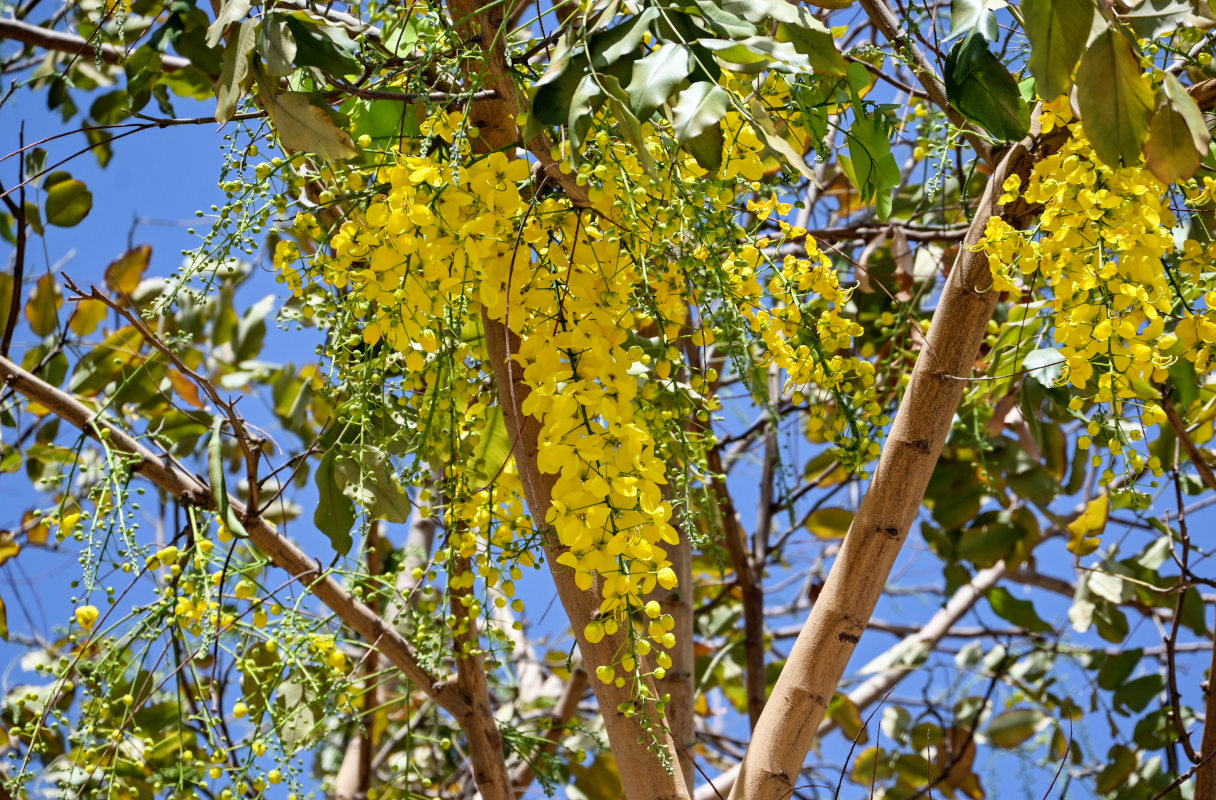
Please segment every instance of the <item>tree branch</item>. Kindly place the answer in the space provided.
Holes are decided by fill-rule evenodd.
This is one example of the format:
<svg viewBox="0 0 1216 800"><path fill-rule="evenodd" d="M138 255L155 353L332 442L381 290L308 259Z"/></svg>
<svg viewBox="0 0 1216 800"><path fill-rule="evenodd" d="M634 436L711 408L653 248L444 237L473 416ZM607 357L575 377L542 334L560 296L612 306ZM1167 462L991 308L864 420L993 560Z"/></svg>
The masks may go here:
<svg viewBox="0 0 1216 800"><path fill-rule="evenodd" d="M708 456L708 470L713 476L710 487L718 500L714 507L725 545L732 562L743 608L745 673L744 678L750 725L754 728L764 707L767 695L767 686L765 674L764 621L764 595L746 546L746 536L732 499L724 482L724 471L719 449L715 447ZM770 424L777 425L774 419Z"/></svg>
<svg viewBox="0 0 1216 800"><path fill-rule="evenodd" d="M554 751L567 726L577 710L579 704L589 685L589 678L585 669L580 665L574 668L560 698L549 716L547 729L543 735L546 741L537 754L538 757L550 754ZM521 763L512 772L512 786L516 796L523 795L535 778L535 766L529 763Z"/></svg>
<svg viewBox="0 0 1216 800"><path fill-rule="evenodd" d="M356 599L312 558L258 516L251 516L245 524L251 542L277 566L296 578L343 622L361 636L442 708L459 720L468 715L470 704L449 683L439 681L422 667L409 644L368 606ZM106 432L111 450L136 459L134 469L183 504L209 509L214 507L213 490L205 481L185 471L168 458L156 454L119 427L106 421L75 397L43 381L4 357L0 357L0 378L17 392L49 409L51 413L95 438ZM239 518L246 518L246 507L231 496L228 501Z"/></svg>
<svg viewBox="0 0 1216 800"><path fill-rule="evenodd" d="M507 62L505 50L506 36L504 3L481 0L448 0L448 6L458 31L466 41L480 41L483 59L466 61L464 68L473 85L483 85L496 91L498 97L470 104L469 123L480 130L480 139L495 149L516 146L522 136L515 122L519 113L528 106ZM552 143L543 131L523 144L537 160L544 175L562 188L567 198L577 207L590 207L587 187L578 185L574 173L564 172L551 155Z"/></svg>
<svg viewBox="0 0 1216 800"><path fill-rule="evenodd" d="M695 670L692 547L687 536L681 536L677 544L668 548L668 557L677 576L677 585L671 590L657 588L655 593L662 612L671 616L674 622L675 646L667 651L672 662L663 679L657 682L658 691L671 695L664 711L668 727L678 747L678 761L687 789L691 792L695 782L695 769L691 753L695 743Z"/></svg>
<svg viewBox="0 0 1216 800"><path fill-rule="evenodd" d="M648 733L638 723L639 715L626 716L622 709L635 703L637 697L631 683L621 687L596 679L592 684L604 721L610 745L619 767L626 797L650 800L687 800L689 793L682 778L669 773L655 753L660 752L673 764L677 759L675 746L669 732L657 726ZM493 366L495 381L507 428L515 441L513 452L532 519L543 520L552 504L552 489L557 476L540 473L536 459L539 448L540 422L521 411L530 392L519 373L511 370L508 352L519 352L519 343L501 322L492 319L483 312L482 319L485 332L488 360ZM558 563L557 558L565 550L552 535L544 537L544 549L551 575L587 669L614 663L626 645L623 630L592 644L585 638L584 625L598 615L602 598L599 590L580 590L574 582L574 570ZM656 741L648 740L652 733Z"/></svg>
<svg viewBox="0 0 1216 800"><path fill-rule="evenodd" d="M1216 492L1216 475L1189 434L1172 401L1169 397L1163 397L1162 406L1165 412L1169 423L1182 447L1186 452L1188 457L1198 472L1203 483L1210 490Z"/></svg>
<svg viewBox="0 0 1216 800"><path fill-rule="evenodd" d="M491 703L484 656L481 647L477 615L471 611L475 597L471 586L449 590L451 612L456 619L457 627L454 638L456 646L457 684L469 701L470 707L466 717L460 721L468 739L474 776L480 797L484 800L513 800L514 796L512 779L508 772L502 746L502 740ZM463 558L451 572L452 577L471 571L469 559Z"/></svg>
<svg viewBox="0 0 1216 800"><path fill-rule="evenodd" d="M0 19L0 38L20 42L47 50L66 53L75 56L93 58L99 51L101 60L105 63L113 65L120 65L126 61L128 54L123 48L104 43L99 45L75 35L52 30L12 19ZM162 69L167 72L173 72L191 66L191 62L185 58L164 54L162 58Z"/></svg>
<svg viewBox="0 0 1216 800"><path fill-rule="evenodd" d="M1194 797L1198 799L1216 797L1216 647L1212 647L1212 657L1207 680L1204 685L1205 705L1205 720L1197 767Z"/></svg>
<svg viewBox="0 0 1216 800"><path fill-rule="evenodd" d="M737 800L763 800L789 797L826 707L882 593L887 578L918 511L965 387L964 380L972 371L987 324L997 303L998 293L990 290L991 280L986 256L971 248L981 240L1006 176L1030 169L1030 137L1011 148L990 178L963 248L950 275L872 481L825 584L779 678L753 737L731 797Z"/></svg>
<svg viewBox="0 0 1216 800"><path fill-rule="evenodd" d="M884 655L891 656L918 648L936 646L988 590L997 584L1008 572L1003 562L995 567L981 571L967 584L959 588L950 599L922 628L907 636L886 651ZM846 696L860 709L864 709L883 698L914 670L905 668L892 668L872 676L849 692ZM729 793L737 781L742 764L725 771L709 784L699 787L693 800L717 800L719 793ZM836 723L831 718L821 721L815 735L820 739L836 728Z"/></svg>

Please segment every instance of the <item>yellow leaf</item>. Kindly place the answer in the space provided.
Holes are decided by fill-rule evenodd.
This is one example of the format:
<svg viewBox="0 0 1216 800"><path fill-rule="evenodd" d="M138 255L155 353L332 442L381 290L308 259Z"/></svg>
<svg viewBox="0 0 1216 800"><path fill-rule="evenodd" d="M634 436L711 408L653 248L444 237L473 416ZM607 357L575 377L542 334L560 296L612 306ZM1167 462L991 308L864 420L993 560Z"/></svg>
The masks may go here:
<svg viewBox="0 0 1216 800"><path fill-rule="evenodd" d="M26 512L23 518L23 527L27 532L27 538L31 544L40 545L45 545L48 539L50 530L43 517L35 518L32 513Z"/></svg>
<svg viewBox="0 0 1216 800"><path fill-rule="evenodd" d="M1108 518L1109 510L1109 496L1104 493L1088 503L1082 513L1067 526L1069 537L1068 550L1078 555L1087 555L1097 549Z"/></svg>
<svg viewBox="0 0 1216 800"><path fill-rule="evenodd" d="M283 148L288 151L314 153L326 161L336 161L354 156L357 152L348 133L337 126L326 111L312 103L308 94L301 92L285 92L272 97L268 109Z"/></svg>
<svg viewBox="0 0 1216 800"><path fill-rule="evenodd" d="M806 526L813 534L822 539L839 539L845 536L854 518L854 513L842 508L825 508L814 511L807 519Z"/></svg>
<svg viewBox="0 0 1216 800"><path fill-rule="evenodd" d="M6 531L0 538L0 566L20 552L21 545L15 541L11 533Z"/></svg>
<svg viewBox="0 0 1216 800"><path fill-rule="evenodd" d="M86 336L96 330L107 315L107 306L101 300L83 300L78 303L76 311L72 316L69 323L70 329L79 336Z"/></svg>
<svg viewBox="0 0 1216 800"><path fill-rule="evenodd" d="M46 336L57 329L58 323L58 310L63 304L61 291L52 274L48 273L42 276L38 281L24 310L32 331L39 337Z"/></svg>
<svg viewBox="0 0 1216 800"><path fill-rule="evenodd" d="M110 289L124 296L129 295L135 291L150 262L151 250L150 245L142 245L127 252L108 266L105 271L105 282Z"/></svg>
<svg viewBox="0 0 1216 800"><path fill-rule="evenodd" d="M202 410L206 407L200 397L198 388L194 382L178 371L170 369L167 374L173 388L177 395L194 408Z"/></svg>

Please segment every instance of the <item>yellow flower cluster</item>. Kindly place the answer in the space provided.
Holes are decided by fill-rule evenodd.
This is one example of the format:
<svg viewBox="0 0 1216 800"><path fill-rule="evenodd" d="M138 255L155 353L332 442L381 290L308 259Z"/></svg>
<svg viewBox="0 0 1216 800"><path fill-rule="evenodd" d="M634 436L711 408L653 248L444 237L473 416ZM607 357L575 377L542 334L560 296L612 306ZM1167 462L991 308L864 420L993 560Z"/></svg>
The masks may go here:
<svg viewBox="0 0 1216 800"><path fill-rule="evenodd" d="M599 616L583 633L591 642L631 625L636 648L617 665L632 673L636 653L672 645L671 619L651 611L646 594L677 583L665 548L679 541L666 488L672 421L649 408L659 396L678 397L712 412L714 369L689 369L680 354L715 344L718 319L734 319L760 341L763 359L788 371L788 391L814 386L846 404L873 393L870 365L845 354L860 329L841 314L849 293L841 289L831 262L810 244L807 258L787 258L779 270L772 269L763 242L750 242L736 223L738 194L755 191L767 170L776 168L749 124L732 112L723 125L729 145L721 175L709 178L688 155L668 153L669 141L646 124L646 154L599 131L578 178L589 185L592 209L575 209L561 194L533 193L528 164L500 152L475 157L456 114L438 114L423 127L434 137L420 154L397 154L366 183L380 191L342 223L311 263L300 265L300 245L284 240L276 252L276 263L296 296L304 296L307 281L343 293L342 311L359 322L364 346L387 346L387 360L402 365L398 404L416 409L421 421L443 414L456 419L447 443L418 443L420 460L446 467L445 512L452 556L467 559L491 587L501 579L491 546L506 550L527 527L519 482L511 460L494 474L477 474L478 447L494 411L481 392L490 371L481 333L482 314L512 331L508 368L525 389L521 410L540 423L537 469L552 479L552 503L543 516L559 550L557 559L586 591L598 583L604 599ZM301 241L321 241L317 217L301 213L292 230ZM469 590L473 572L452 574L452 589ZM790 210L774 196L762 206L765 216ZM766 268L775 271L766 297L759 276Z"/></svg>
<svg viewBox="0 0 1216 800"><path fill-rule="evenodd" d="M880 446L870 436L860 419L879 425L886 424L873 390L875 370L873 364L849 353L854 338L864 332L858 323L842 314L853 290L842 288L830 259L807 238L806 257L785 256L780 272L770 281L769 294L776 301L772 308L758 308L747 314L752 328L760 334L767 349L761 364L774 363L786 373L785 392L799 396L814 389L832 400L815 404L807 425L814 435L824 427L826 414L833 409L838 412L831 417L832 439L837 445L838 456L848 468L857 468L879 454ZM783 233L802 238L806 232L782 223ZM850 417L848 411L860 412L858 417Z"/></svg>
<svg viewBox="0 0 1216 800"><path fill-rule="evenodd" d="M1174 231L1177 221L1169 203L1169 190L1143 166L1112 168L1095 159L1080 124L1073 122L1066 97L1046 105L1042 118L1044 132L1066 127L1069 137L1059 151L1037 162L1024 188L1016 175L1006 181L1000 203L1019 199L1043 206L1039 225L1026 233L1015 229L997 215L991 218L978 248L988 256L996 290L1011 293L1015 301L1024 290L1047 296L1054 327L1054 339L1065 362L1062 379L1080 391L1074 410L1084 401L1108 405L1116 419L1127 416L1126 401L1135 400L1143 428L1159 424L1165 419L1156 385L1166 381L1169 368L1180 358L1189 359L1200 373L1211 371L1211 348L1216 341L1216 320L1212 303L1202 298L1203 262L1210 264L1216 250L1189 240L1177 248ZM1137 470L1143 463L1134 451L1127 458Z"/></svg>

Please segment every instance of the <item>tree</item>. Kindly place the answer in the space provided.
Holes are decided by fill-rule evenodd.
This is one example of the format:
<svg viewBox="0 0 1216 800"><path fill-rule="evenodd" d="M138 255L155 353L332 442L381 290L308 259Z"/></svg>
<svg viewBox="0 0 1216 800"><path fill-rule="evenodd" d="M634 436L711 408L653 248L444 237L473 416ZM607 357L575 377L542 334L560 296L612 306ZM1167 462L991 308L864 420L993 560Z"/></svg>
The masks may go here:
<svg viewBox="0 0 1216 800"><path fill-rule="evenodd" d="M10 796L514 797L538 789L595 798L1005 797L979 764L1035 763L1034 794L1076 784L1095 797L1216 797L1216 695L1201 677L1211 661L1209 545L1191 529L1216 488L1209 452L1215 319L1212 6L1202 0L976 2L891 8L884 1L518 4L457 0L390 5L125 0L44 8L35 0L9 7L0 25L13 92L37 92L63 120L63 135L18 145L5 160L3 233L12 246L0 288L4 484L37 492L6 515L0 562L77 558L70 607L48 626L12 634L39 679L4 698ZM174 273L153 279L151 247L132 247L96 277L50 267L35 279L30 236L52 239L93 211L93 192L67 169L170 127L214 122L232 142L209 232ZM893 570L917 522L921 607L894 624L872 615L899 610ZM841 681L868 627L901 636L849 687ZM266 267L282 288L248 305ZM214 98L215 115L176 112Z"/></svg>

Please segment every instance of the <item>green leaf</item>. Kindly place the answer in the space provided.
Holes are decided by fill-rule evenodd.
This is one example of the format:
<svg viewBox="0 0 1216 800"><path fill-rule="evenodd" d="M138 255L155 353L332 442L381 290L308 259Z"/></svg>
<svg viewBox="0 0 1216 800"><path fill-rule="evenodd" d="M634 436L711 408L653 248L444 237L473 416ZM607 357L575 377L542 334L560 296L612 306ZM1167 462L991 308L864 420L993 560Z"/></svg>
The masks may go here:
<svg viewBox="0 0 1216 800"><path fill-rule="evenodd" d="M945 67L945 83L949 101L963 116L983 128L998 139L1009 141L1020 139L1030 130L1030 111L1019 90L1014 78L1000 61L989 49L983 37L973 33L953 47L947 56Z"/></svg>
<svg viewBox="0 0 1216 800"><path fill-rule="evenodd" d="M647 120L660 105L664 104L678 85L687 79L690 70L691 52L684 44L669 43L633 63L631 82L626 88L630 101L630 108L640 120Z"/></svg>
<svg viewBox="0 0 1216 800"><path fill-rule="evenodd" d="M1148 706L1162 691L1166 685L1166 675L1158 673L1151 673L1122 684L1113 692L1113 700L1116 711L1122 712L1125 708L1138 713L1145 710Z"/></svg>
<svg viewBox="0 0 1216 800"><path fill-rule="evenodd" d="M337 466L334 473L335 481L349 498L366 508L371 518L396 523L408 522L414 505L383 451L379 448L368 446L362 450L359 460L347 459Z"/></svg>
<svg viewBox="0 0 1216 800"><path fill-rule="evenodd" d="M272 294L266 296L253 305L241 319L233 336L232 343L236 364L256 358L261 350L267 328L265 320L275 306L276 296Z"/></svg>
<svg viewBox="0 0 1216 800"><path fill-rule="evenodd" d="M256 44L258 25L257 20L247 19L242 22L228 40L223 53L221 74L215 85L215 91L217 99L216 121L221 124L227 123L235 114L238 103L252 83L253 76L250 67L250 56Z"/></svg>
<svg viewBox="0 0 1216 800"><path fill-rule="evenodd" d="M597 75L588 73L580 81L571 99L567 122L572 152L579 153L582 148L583 139L590 128L594 112L603 102L603 93L597 80Z"/></svg>
<svg viewBox="0 0 1216 800"><path fill-rule="evenodd" d="M847 695L837 692L833 696L828 705L827 715L840 729L846 738L858 744L864 744L868 739L867 732L858 707Z"/></svg>
<svg viewBox="0 0 1216 800"><path fill-rule="evenodd" d="M1007 511L997 515L983 514L976 521L975 525L961 533L956 549L956 555L958 559L969 562L981 568L987 568L1010 556L1021 541L1030 534L1038 531L1028 531L1019 525L1013 525Z"/></svg>
<svg viewBox="0 0 1216 800"><path fill-rule="evenodd" d="M89 115L92 119L101 124L108 125L116 124L127 118L131 112L139 110L130 106L132 105L129 94L126 90L117 90L99 96L90 106Z"/></svg>
<svg viewBox="0 0 1216 800"><path fill-rule="evenodd" d="M693 0L694 5L700 12L703 19L711 29L725 38L741 40L756 34L757 30L756 26L742 17L723 8L712 0Z"/></svg>
<svg viewBox="0 0 1216 800"><path fill-rule="evenodd" d="M777 26L776 39L780 42L789 42L801 54L807 58L815 74L826 76L843 76L847 74L848 66L838 48L830 32L821 26L813 27L801 24L781 23Z"/></svg>
<svg viewBox="0 0 1216 800"><path fill-rule="evenodd" d="M270 698L279 683L283 664L279 657L277 648L271 649L266 643L257 642L246 651L241 663L241 675L240 682L242 698L250 710L251 718L256 722L270 705Z"/></svg>
<svg viewBox="0 0 1216 800"><path fill-rule="evenodd" d="M1125 614L1116 606L1101 598L1097 598L1097 601L1093 603L1093 622L1099 635L1105 640L1114 644L1121 644L1126 638L1131 630Z"/></svg>
<svg viewBox="0 0 1216 800"><path fill-rule="evenodd" d="M1021 708L1009 710L995 716L989 724L987 732L992 744L1007 749L1013 750L1050 724L1050 719L1039 710L1030 708Z"/></svg>
<svg viewBox="0 0 1216 800"><path fill-rule="evenodd" d="M109 131L101 128L84 124L81 128L100 167L105 168L110 163L113 153ZM210 83L204 93L204 97L209 96L210 92ZM157 85L156 90L164 90L163 86Z"/></svg>
<svg viewBox="0 0 1216 800"><path fill-rule="evenodd" d="M948 42L961 37L976 33L982 36L989 41L996 41L998 37L998 27L995 13L988 8L986 0L951 0L951 25L950 34L942 40Z"/></svg>
<svg viewBox="0 0 1216 800"><path fill-rule="evenodd" d="M511 454L511 438L503 414L501 406L495 405L486 410L484 417L485 421L484 426L479 435L478 443L474 453L474 480L478 487L486 486L497 478Z"/></svg>
<svg viewBox="0 0 1216 800"><path fill-rule="evenodd" d="M672 121L678 144L690 152L701 166L713 173L721 166L723 141L720 123L728 108L729 96L724 88L708 81L700 81L691 85L680 93L673 111Z"/></svg>
<svg viewBox="0 0 1216 800"><path fill-rule="evenodd" d="M342 76L359 71L360 65L356 56L359 47L342 29L327 23L324 19L305 11L295 11L284 15L287 26L296 46L294 63L300 67L312 66L332 75Z"/></svg>
<svg viewBox="0 0 1216 800"><path fill-rule="evenodd" d="M296 752L313 742L324 731L324 690L313 681L307 673L293 670L277 688L273 718L275 727L282 743L290 752Z"/></svg>
<svg viewBox="0 0 1216 800"><path fill-rule="evenodd" d="M1107 691L1111 691L1124 684L1134 671L1143 656L1143 649L1138 648L1124 651L1108 659L1099 672L1097 679L1098 686Z"/></svg>
<svg viewBox="0 0 1216 800"><path fill-rule="evenodd" d="M313 104L309 92L285 92L273 96L269 103L269 112L282 146L288 151L312 153L327 161L337 161L352 157L358 153L349 134L335 124L328 110Z"/></svg>
<svg viewBox="0 0 1216 800"><path fill-rule="evenodd" d="M94 198L84 182L74 179L59 181L48 189L45 204L45 215L47 223L62 227L73 227L83 220L92 208Z"/></svg>
<svg viewBox="0 0 1216 800"><path fill-rule="evenodd" d="M1013 597L1011 593L1003 587L998 586L988 590L986 595L993 609L999 616L1015 625L1033 633L1051 633L1053 628L1039 617L1032 602Z"/></svg>
<svg viewBox="0 0 1216 800"><path fill-rule="evenodd" d="M847 134L849 146L849 157L839 156L842 168L858 190L863 203L875 202L878 219L884 220L889 216L892 202L892 192L900 183L900 172L890 147L890 131L885 117L880 114L865 115L859 112Z"/></svg>
<svg viewBox="0 0 1216 800"><path fill-rule="evenodd" d="M1028 377L1043 387L1049 389L1054 388L1062 376L1066 359L1060 351L1054 348L1039 348L1028 353L1022 363L1022 369Z"/></svg>
<svg viewBox="0 0 1216 800"><path fill-rule="evenodd" d="M760 100L754 96L749 99L749 106L754 130L768 152L783 165L794 169L805 177L816 180L815 172L806 162L804 155L799 150L777 131L776 123L769 115Z"/></svg>
<svg viewBox="0 0 1216 800"><path fill-rule="evenodd" d="M160 77L160 83L168 88L178 96L196 100L204 100L214 95L214 84L212 78L192 64L181 69L165 73Z"/></svg>
<svg viewBox="0 0 1216 800"><path fill-rule="evenodd" d="M1090 31L1094 9L1090 0L1023 0L1021 4L1025 32L1031 46L1029 69L1036 82L1037 94L1048 101L1068 91L1072 84L1072 73L1084 49Z"/></svg>
<svg viewBox="0 0 1216 800"><path fill-rule="evenodd" d="M1177 183L1193 176L1199 168L1201 156L1207 153L1211 138L1198 107L1184 87L1172 74L1166 73L1165 79L1157 94L1157 107L1151 121L1144 155L1149 168L1158 179L1167 184Z"/></svg>
<svg viewBox="0 0 1216 800"><path fill-rule="evenodd" d="M1152 39L1173 33L1179 27L1211 28L1216 21L1213 17L1212 9L1206 3L1189 0L1141 0L1119 15L1141 39Z"/></svg>
<svg viewBox="0 0 1216 800"><path fill-rule="evenodd" d="M25 315L34 334L40 337L48 335L58 329L58 311L63 303L62 292L53 274L48 273L40 277L25 307ZM5 307L0 312L7 316L9 308Z"/></svg>
<svg viewBox="0 0 1216 800"><path fill-rule="evenodd" d="M811 73L812 69L809 60L791 44L779 42L766 36L754 36L744 40L702 39L697 43L716 54L718 58L733 65L736 71L748 74L754 74L767 69L789 73Z"/></svg>
<svg viewBox="0 0 1216 800"><path fill-rule="evenodd" d="M1110 748L1105 766L1097 777L1094 787L1098 792L1103 794L1116 791L1123 786L1139 764L1139 758L1133 751L1122 745L1115 745Z"/></svg>
<svg viewBox="0 0 1216 800"><path fill-rule="evenodd" d="M222 441L222 428L225 420L217 415L212 423L211 436L208 449L209 453L209 476L214 500L219 518L229 532L238 537L247 537L247 533L231 505L226 487Z"/></svg>
<svg viewBox="0 0 1216 800"><path fill-rule="evenodd" d="M1097 156L1111 166L1138 164L1141 159L1141 150L1148 134L1152 110L1152 95L1146 79L1141 73L1138 55L1125 37L1115 29L1108 28L1095 38L1083 55L1077 74L1077 101L1081 114L1083 129Z"/></svg>
<svg viewBox="0 0 1216 800"><path fill-rule="evenodd" d="M315 481L318 491L318 501L314 516L314 522L319 530L328 537L335 551L342 556L348 553L353 543L351 533L356 517L354 504L344 492L337 479L335 462L339 451L331 449L327 451L318 464L315 475Z"/></svg>
<svg viewBox="0 0 1216 800"><path fill-rule="evenodd" d="M598 70L605 69L638 49L654 21L661 15L656 7L649 7L632 19L606 31L598 32L588 39L587 48L590 55L590 64Z"/></svg>
<svg viewBox="0 0 1216 800"><path fill-rule="evenodd" d="M1208 631L1206 625L1206 606L1198 590L1190 586L1184 593L1179 617L1182 624L1186 626L1199 637L1208 637Z"/></svg>
<svg viewBox="0 0 1216 800"><path fill-rule="evenodd" d="M139 351L143 343L143 337L134 326L125 326L107 337L102 343L89 350L77 363L68 387L71 393L89 396L98 394L131 364L139 361Z"/></svg>
<svg viewBox="0 0 1216 800"><path fill-rule="evenodd" d="M576 52L567 52L551 61L543 76L534 84L531 107L532 118L545 125L557 125L566 124L572 98L589 65L586 55L581 50Z"/></svg>
<svg viewBox="0 0 1216 800"><path fill-rule="evenodd" d="M811 15L809 11L785 0L721 0L721 7L725 12L758 24L771 20L781 23L817 25L822 28L822 24ZM808 24L808 19L815 20Z"/></svg>
<svg viewBox="0 0 1216 800"><path fill-rule="evenodd" d="M623 796L622 781L616 760L606 753L599 753L589 765L578 763L571 764L569 768L572 781L564 790L569 800L616 800Z"/></svg>
<svg viewBox="0 0 1216 800"><path fill-rule="evenodd" d="M281 14L271 13L264 18L257 41L257 50L265 64L268 75L279 77L290 75L294 70L294 62L297 48L286 19Z"/></svg>
<svg viewBox="0 0 1216 800"><path fill-rule="evenodd" d="M607 103L620 131L634 148L640 163L651 178L656 181L660 180L657 162L647 146L640 121L627 107L627 96L616 79L607 75L603 75L604 84L607 89Z"/></svg>
<svg viewBox="0 0 1216 800"><path fill-rule="evenodd" d="M6 331L9 323L9 313L12 301L12 293L14 290L14 282L13 275L9 272L0 271L0 337L2 337ZM11 320L15 324L18 320Z"/></svg>
<svg viewBox="0 0 1216 800"><path fill-rule="evenodd" d="M220 9L215 20L207 29L205 42L208 47L214 47L219 44L227 27L244 19L252 7L250 0L227 0Z"/></svg>

